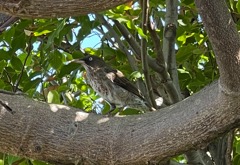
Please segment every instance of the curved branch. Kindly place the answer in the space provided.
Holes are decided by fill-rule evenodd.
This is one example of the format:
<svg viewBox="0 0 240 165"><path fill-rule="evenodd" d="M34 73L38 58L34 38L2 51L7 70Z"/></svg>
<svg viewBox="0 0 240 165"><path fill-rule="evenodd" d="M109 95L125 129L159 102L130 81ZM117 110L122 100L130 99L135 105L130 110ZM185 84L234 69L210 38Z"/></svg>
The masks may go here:
<svg viewBox="0 0 240 165"><path fill-rule="evenodd" d="M239 97L231 97L219 91L217 82L198 93L185 100L170 107L165 108L160 111L150 112L143 115L139 115L124 117L111 117L111 118L93 114L88 114L67 106L48 104L34 101L22 96L0 93L0 100L6 104L16 113L10 113L2 106L0 110L0 152L8 153L58 164L74 164L70 162L94 162L100 164L140 164L149 160L160 160L181 153L190 149L194 149L206 146L212 140L221 134L240 124L240 117L239 112L240 106Z"/></svg>
<svg viewBox="0 0 240 165"><path fill-rule="evenodd" d="M220 84L222 88L225 92L229 94L233 93L239 96L240 88L240 41L239 34L237 30L236 26L228 10L225 0L204 0L198 1L200 0L195 0L196 6L197 6L201 16L208 35L214 50L219 68L220 74Z"/></svg>
<svg viewBox="0 0 240 165"><path fill-rule="evenodd" d="M96 1L88 0L80 0L82 1L76 0L60 0L62 1L56 0L18 0L10 1L0 0L0 10L3 14L4 13L18 17L25 18L43 18L64 17L75 16L103 11L117 6L124 3L131 1L132 0L100 0Z"/></svg>

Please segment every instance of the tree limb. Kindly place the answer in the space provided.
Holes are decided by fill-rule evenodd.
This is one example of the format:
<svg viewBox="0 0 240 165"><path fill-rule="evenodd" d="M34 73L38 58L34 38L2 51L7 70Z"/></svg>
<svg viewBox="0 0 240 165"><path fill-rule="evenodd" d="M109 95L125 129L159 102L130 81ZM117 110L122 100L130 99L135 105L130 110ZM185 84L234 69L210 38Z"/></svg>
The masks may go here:
<svg viewBox="0 0 240 165"><path fill-rule="evenodd" d="M225 95L220 91L217 83L215 83L205 89L189 98L170 107L165 108L155 112L150 112L143 115L139 115L123 117L105 117L98 115L85 113L73 108L60 105L48 104L31 100L23 96L0 93L0 99L12 109L15 113L11 114L3 107L1 108L0 115L1 120L0 125L0 152L32 158L58 164L74 164L72 162L94 162L100 164L137 164L145 162L149 160L159 160L179 154L188 150L206 146L212 140L221 134L228 131L238 125L240 120L239 110L240 106L239 97L232 97Z"/></svg>
<svg viewBox="0 0 240 165"><path fill-rule="evenodd" d="M216 57L220 73L220 84L222 88L226 93L239 95L240 91L240 41L239 34L237 30L236 26L228 10L225 0L210 0L212 1L204 0L194 0L201 16L208 35L213 47Z"/></svg>
<svg viewBox="0 0 240 165"><path fill-rule="evenodd" d="M52 1L46 0L11 0L7 1L3 0L0 0L0 11L7 14L12 15L16 17L27 18L49 18L64 17L75 16L103 11L117 6L124 3L131 1L132 0L100 0L96 1L88 0L70 0L72 1L66 0L50 0Z"/></svg>

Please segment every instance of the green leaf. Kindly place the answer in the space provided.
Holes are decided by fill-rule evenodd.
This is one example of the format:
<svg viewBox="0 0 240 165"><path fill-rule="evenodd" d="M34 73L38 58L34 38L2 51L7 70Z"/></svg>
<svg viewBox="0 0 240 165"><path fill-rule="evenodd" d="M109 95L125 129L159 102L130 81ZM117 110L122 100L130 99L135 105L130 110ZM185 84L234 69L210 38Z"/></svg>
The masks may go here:
<svg viewBox="0 0 240 165"><path fill-rule="evenodd" d="M143 38L147 40L148 40L148 36L145 34L144 34L142 29L138 27L136 27L138 34Z"/></svg>
<svg viewBox="0 0 240 165"><path fill-rule="evenodd" d="M1 78L0 80L0 89L4 89L5 84L3 80Z"/></svg>
<svg viewBox="0 0 240 165"><path fill-rule="evenodd" d="M192 51L194 55L195 54L200 55L204 53L205 52L201 49L197 48L198 49L195 49Z"/></svg>
<svg viewBox="0 0 240 165"><path fill-rule="evenodd" d="M138 110L134 109L133 109L128 108L124 110L119 113L119 115L132 115L141 114L142 112Z"/></svg>
<svg viewBox="0 0 240 165"><path fill-rule="evenodd" d="M63 65L60 70L60 73L58 75L59 78L61 78L66 75L69 74L74 70L80 67L80 64L74 63L70 63L66 65Z"/></svg>
<svg viewBox="0 0 240 165"><path fill-rule="evenodd" d="M38 36L45 35L52 32L52 31L45 29L47 30L45 30L38 32L34 32L33 35L37 37Z"/></svg>
<svg viewBox="0 0 240 165"><path fill-rule="evenodd" d="M11 45L13 37L15 33L15 28L11 27L10 29L4 32L4 40L10 45Z"/></svg>
<svg viewBox="0 0 240 165"><path fill-rule="evenodd" d="M10 165L16 161L21 159L22 158L15 156L9 155L7 156L8 164Z"/></svg>
<svg viewBox="0 0 240 165"><path fill-rule="evenodd" d="M236 153L240 155L240 143L239 140L236 144Z"/></svg>
<svg viewBox="0 0 240 165"><path fill-rule="evenodd" d="M9 51L6 51L2 49L0 49L0 60L10 60L11 59L11 55Z"/></svg>
<svg viewBox="0 0 240 165"><path fill-rule="evenodd" d="M21 71L23 66L23 65L20 59L17 57L13 55L11 61L10 62L12 66L15 70Z"/></svg>
<svg viewBox="0 0 240 165"><path fill-rule="evenodd" d="M136 71L132 72L132 74L130 75L130 79L133 80L135 80L139 78L143 78L141 77L143 76L141 72L137 71Z"/></svg>
<svg viewBox="0 0 240 165"><path fill-rule="evenodd" d="M192 51L196 49L195 48L194 46L189 44L190 45L180 47L176 55L177 62L183 63L182 62L186 61L186 59L187 59L192 55Z"/></svg>
<svg viewBox="0 0 240 165"><path fill-rule="evenodd" d="M1 60L0 63L0 75L3 71L3 70L7 64L5 61Z"/></svg>
<svg viewBox="0 0 240 165"><path fill-rule="evenodd" d="M11 46L12 47L12 51L16 51L16 50L25 48L26 46L26 40L25 33L23 32L16 32L13 38Z"/></svg>
<svg viewBox="0 0 240 165"><path fill-rule="evenodd" d="M57 70L63 65L62 57L63 57L62 53L61 53L57 50L54 51L49 54L49 62L52 67Z"/></svg>
<svg viewBox="0 0 240 165"><path fill-rule="evenodd" d="M28 53L20 53L22 54L18 55L18 58L22 61L20 62L24 63L27 57L27 60L25 66L29 66L31 64L32 60L32 56L27 54Z"/></svg>
<svg viewBox="0 0 240 165"><path fill-rule="evenodd" d="M236 7L239 14L240 12L240 2L238 1L237 0Z"/></svg>
<svg viewBox="0 0 240 165"><path fill-rule="evenodd" d="M240 163L240 155L236 155L235 157L234 155L233 161L233 165L239 165Z"/></svg>
<svg viewBox="0 0 240 165"><path fill-rule="evenodd" d="M132 9L132 8L127 5L120 5L118 6L113 10L118 13L123 13L125 11Z"/></svg>
<svg viewBox="0 0 240 165"><path fill-rule="evenodd" d="M179 80L184 80L191 79L191 77L188 71L186 71L182 69L178 69L179 75Z"/></svg>
<svg viewBox="0 0 240 165"><path fill-rule="evenodd" d="M40 82L41 84L42 79L41 78L37 78L34 80L30 81L24 84L26 85L23 87L23 91L26 92L30 89L32 88L36 88L39 84Z"/></svg>
<svg viewBox="0 0 240 165"><path fill-rule="evenodd" d="M65 19L64 19L60 21L59 19L59 23L55 26L57 26L55 30L52 32L48 38L47 44L45 45L44 49L48 49L54 42L55 37L56 38L59 38L59 34L64 27L65 23Z"/></svg>
<svg viewBox="0 0 240 165"><path fill-rule="evenodd" d="M62 103L60 101L60 96L58 92L54 90L53 91L49 91L48 95L47 96L48 103L53 103L58 104Z"/></svg>

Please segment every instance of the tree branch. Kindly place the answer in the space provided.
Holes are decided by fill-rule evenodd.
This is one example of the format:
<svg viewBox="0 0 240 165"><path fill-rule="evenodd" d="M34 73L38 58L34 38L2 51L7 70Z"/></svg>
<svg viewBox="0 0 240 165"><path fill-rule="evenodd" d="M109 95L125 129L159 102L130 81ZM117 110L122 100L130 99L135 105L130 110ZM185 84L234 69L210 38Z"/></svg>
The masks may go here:
<svg viewBox="0 0 240 165"><path fill-rule="evenodd" d="M166 25L164 29L163 46L163 53L165 60L167 63L167 69L170 75L174 85L176 89L176 96L178 96L179 101L182 100L181 92L178 79L178 75L176 62L175 43L176 45L175 41L177 30L177 23L178 15L177 11L178 5L178 0L166 0L166 8L165 23Z"/></svg>
<svg viewBox="0 0 240 165"><path fill-rule="evenodd" d="M100 0L96 1L88 0L70 0L72 1L66 0L50 0L52 1L46 0L9 0L11 1L0 0L0 9L2 13L4 13L15 16L15 17L28 18L51 18L75 16L103 11L117 6L124 3L131 1L132 0Z"/></svg>
<svg viewBox="0 0 240 165"><path fill-rule="evenodd" d="M151 83L149 70L148 61L147 41L146 38L142 37L141 40L141 55L142 67L144 75L147 92L147 93L149 100L150 103L152 107L157 108L153 92L153 88ZM146 35L147 33L147 28L149 13L149 0L142 0L142 29L144 34Z"/></svg>
<svg viewBox="0 0 240 165"><path fill-rule="evenodd" d="M202 1L194 0L201 16L208 35L213 47L216 57L220 73L220 84L222 88L225 92L229 94L233 93L234 94L239 95L240 89L240 48L240 43L239 34L230 14L227 6L225 0L210 0L212 1L204 0L200 0Z"/></svg>
<svg viewBox="0 0 240 165"><path fill-rule="evenodd" d="M74 164L70 162L94 162L100 164L137 164L145 162L149 160L161 160L165 158L179 154L188 150L206 146L212 140L221 134L228 131L238 125L240 120L239 110L240 106L239 97L231 97L221 92L218 87L217 82L191 97L170 107L165 108L155 112L150 112L143 115L139 115L123 117L105 117L98 115L85 113L73 108L60 105L48 104L31 100L23 96L0 93L0 99L12 109L15 113L11 114L3 107L1 108L0 115L1 120L0 125L0 152L32 158L58 164Z"/></svg>
<svg viewBox="0 0 240 165"><path fill-rule="evenodd" d="M177 90L172 81L165 67L158 64L158 61L151 57L152 56L147 56L147 59L149 67L158 73L161 79L161 81L170 99L171 104L175 103L179 101L180 101L180 99L177 94L176 96ZM141 50L140 52L141 48L140 47L134 39L134 37L128 31L126 27L122 25L117 21L115 20L114 22L119 30L122 34L131 47L137 57L140 58ZM162 62L159 63L162 64Z"/></svg>

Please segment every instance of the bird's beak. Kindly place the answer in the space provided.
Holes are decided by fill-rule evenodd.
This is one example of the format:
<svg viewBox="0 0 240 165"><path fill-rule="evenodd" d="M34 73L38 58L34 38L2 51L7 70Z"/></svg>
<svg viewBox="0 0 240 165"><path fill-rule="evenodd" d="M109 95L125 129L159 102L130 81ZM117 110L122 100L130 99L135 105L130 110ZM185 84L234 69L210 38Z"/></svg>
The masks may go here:
<svg viewBox="0 0 240 165"><path fill-rule="evenodd" d="M77 63L84 64L85 63L84 60L80 59L74 59L69 62L71 63Z"/></svg>

